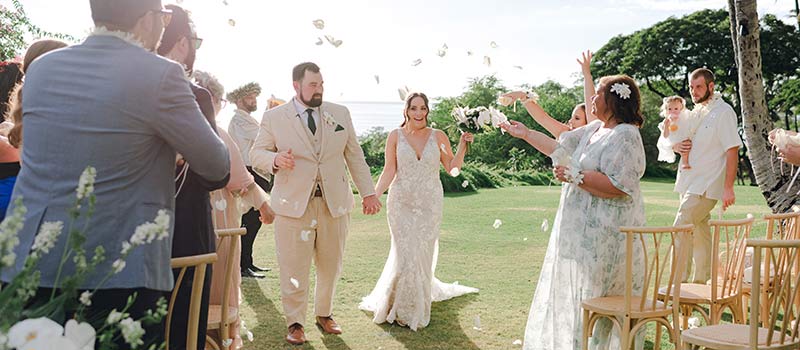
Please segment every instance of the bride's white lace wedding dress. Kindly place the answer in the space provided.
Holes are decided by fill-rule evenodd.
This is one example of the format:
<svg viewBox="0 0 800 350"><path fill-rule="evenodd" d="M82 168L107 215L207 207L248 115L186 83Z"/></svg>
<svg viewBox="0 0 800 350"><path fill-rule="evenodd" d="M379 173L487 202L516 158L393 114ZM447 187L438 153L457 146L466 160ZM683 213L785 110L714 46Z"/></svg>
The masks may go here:
<svg viewBox="0 0 800 350"><path fill-rule="evenodd" d="M406 139L402 130L398 129L397 158L397 173L389 191L387 202L387 213L391 236L391 246L388 258L382 273L373 291L361 301L359 308L374 313L373 322L378 323L386 322L406 325L413 330L427 326L430 320L431 302L444 300L465 294L478 292L477 289L455 284L443 283L434 277L438 251L439 230L442 217L443 191L439 176L440 152L433 129L418 159L416 152Z"/></svg>

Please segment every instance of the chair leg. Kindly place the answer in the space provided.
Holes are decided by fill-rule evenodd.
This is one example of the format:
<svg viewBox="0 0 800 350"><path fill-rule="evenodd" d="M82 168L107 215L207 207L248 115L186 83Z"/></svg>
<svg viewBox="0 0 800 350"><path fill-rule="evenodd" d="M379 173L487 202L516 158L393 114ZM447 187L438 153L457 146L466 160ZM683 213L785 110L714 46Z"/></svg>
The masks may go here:
<svg viewBox="0 0 800 350"><path fill-rule="evenodd" d="M743 319L741 324L747 324L747 319L749 303L749 296L744 294L742 294L739 300L739 301L741 308L741 315L743 315Z"/></svg>
<svg viewBox="0 0 800 350"><path fill-rule="evenodd" d="M631 319L625 315L622 327L622 332L620 342L621 346L626 350L630 350L631 330Z"/></svg>
<svg viewBox="0 0 800 350"><path fill-rule="evenodd" d="M590 314L589 310L585 309L583 311L583 326L582 335L583 333L582 342L582 349L584 350L588 350L588 344L589 336L591 332L592 331L588 329L589 327L589 320Z"/></svg>
<svg viewBox="0 0 800 350"><path fill-rule="evenodd" d="M662 328L663 327L659 322L655 322L656 332L654 342L654 349L661 349Z"/></svg>

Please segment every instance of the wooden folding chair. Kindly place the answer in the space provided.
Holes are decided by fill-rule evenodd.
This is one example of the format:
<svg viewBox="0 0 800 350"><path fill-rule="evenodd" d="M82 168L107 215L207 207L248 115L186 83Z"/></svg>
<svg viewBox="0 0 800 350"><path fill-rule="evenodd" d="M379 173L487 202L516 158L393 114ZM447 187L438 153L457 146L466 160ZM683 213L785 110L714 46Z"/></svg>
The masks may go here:
<svg viewBox="0 0 800 350"><path fill-rule="evenodd" d="M197 343L201 302L203 291L203 287L207 265L214 263L217 259L217 253L206 254L176 258L171 259L171 267L174 269L180 269L180 273L173 289L168 308L168 312L166 318L166 327L165 331L166 349L169 350L169 343L171 323L173 312L174 304L183 280L186 270L191 267L194 267L194 271L187 329L186 340L187 349L197 349Z"/></svg>
<svg viewBox="0 0 800 350"><path fill-rule="evenodd" d="M221 238L220 242L228 240L228 248L224 263L224 272L221 304L213 304L209 305L208 325L207 330L218 330L219 334L219 339L214 339L208 335L206 341L215 349L228 349L231 344L226 345L226 340L232 340L229 330L229 326L240 319L238 307L230 307L229 302L230 296L230 292L234 278L233 270L234 264L239 262L235 252L240 243L240 237L246 234L246 228L237 228L235 229L223 229L215 231L217 236Z"/></svg>
<svg viewBox="0 0 800 350"><path fill-rule="evenodd" d="M688 319L693 311L697 311L704 317L706 324L710 325L719 323L725 308L730 309L736 323L744 323L744 316L742 310L742 282L746 249L745 245L750 233L754 220L751 214L746 219L734 220L712 220L708 223L712 226L712 257L711 280L710 284L682 283L680 291L680 307L683 318L682 329L688 329ZM659 298L664 302L666 289L662 288L659 292ZM709 312L705 313L704 305L708 306Z"/></svg>
<svg viewBox="0 0 800 350"><path fill-rule="evenodd" d="M799 309L795 306L800 296L800 274L793 268L800 257L800 240L747 240L747 247L754 247L754 262L760 265L762 256L775 266L771 285L775 296L768 305L760 305L761 298L751 298L751 315L749 325L728 324L707 326L683 331L681 340L693 349L701 348L727 350L800 349L800 337L797 320ZM767 275L761 275L761 270L757 268L753 270L753 279L763 283L753 283L753 294L758 296L763 285L770 284L766 279ZM760 328L758 319L767 319ZM767 309L767 315L759 315L762 309Z"/></svg>
<svg viewBox="0 0 800 350"><path fill-rule="evenodd" d="M783 240L800 239L800 209L796 206L788 213L771 214L765 215L764 219L767 223L765 239L770 240ZM762 308L769 304L773 289L771 283L774 267L767 264L771 260L769 256L765 256L765 265L761 267L763 269L762 274L767 284L761 286L760 291L761 302ZM745 274L750 278L745 278L742 288L743 300L742 306L745 316L747 313L748 300L752 295L752 284L750 280L754 280L752 270L758 269L760 266L754 263L751 272ZM761 315L767 315L767 309L760 310ZM771 254L768 250L765 254ZM767 321L763 318L762 323Z"/></svg>
<svg viewBox="0 0 800 350"><path fill-rule="evenodd" d="M651 322L656 323L655 349L660 349L662 325L667 328L672 342L680 349L678 324L680 301L679 292L681 288L680 269L685 267L685 254L681 254L674 246L678 237L691 235L694 225L689 225L664 227L621 227L620 231L626 235L625 292L624 296L605 296L582 301L583 314L583 349L588 349L588 342L597 321L603 318L609 319L620 334L620 344L623 349L629 349L632 345L637 332ZM634 261L634 244L640 244L644 254L644 261ZM644 269L643 280L633 281L634 263ZM668 286L664 291L667 300L675 300L672 304L659 301L659 290L661 286ZM635 291L633 286L641 286L642 291Z"/></svg>

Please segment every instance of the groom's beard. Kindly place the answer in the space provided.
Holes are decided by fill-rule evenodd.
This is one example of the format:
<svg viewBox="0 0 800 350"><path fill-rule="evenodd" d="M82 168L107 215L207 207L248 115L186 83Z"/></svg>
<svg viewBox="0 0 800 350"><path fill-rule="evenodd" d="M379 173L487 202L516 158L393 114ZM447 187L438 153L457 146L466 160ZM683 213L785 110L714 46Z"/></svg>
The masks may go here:
<svg viewBox="0 0 800 350"><path fill-rule="evenodd" d="M301 102L307 106L313 108L319 107L322 103L322 96L321 92L316 94L312 95L312 98L310 100L306 100L301 93Z"/></svg>

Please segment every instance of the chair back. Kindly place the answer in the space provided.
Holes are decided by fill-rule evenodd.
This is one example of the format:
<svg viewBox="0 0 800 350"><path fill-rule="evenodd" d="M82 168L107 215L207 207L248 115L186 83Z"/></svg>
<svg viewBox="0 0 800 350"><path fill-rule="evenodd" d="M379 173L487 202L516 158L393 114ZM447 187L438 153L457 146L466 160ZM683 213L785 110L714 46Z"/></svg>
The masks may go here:
<svg viewBox="0 0 800 350"><path fill-rule="evenodd" d="M681 264L685 259L676 248L676 241L682 237L691 236L694 225L681 225L679 226L657 227L621 227L620 231L626 235L625 296L625 302L626 313L665 310L672 307L674 320L678 319L679 300L681 280L680 276ZM644 269L643 280L634 280L634 268ZM659 290L663 285L665 294L662 300L673 300L672 306L666 302L659 302ZM644 257L643 261L633 261L639 254L639 248ZM633 300L634 296L642 296L637 304Z"/></svg>
<svg viewBox="0 0 800 350"><path fill-rule="evenodd" d="M174 305L176 298L186 272L188 268L193 267L194 271L190 304L186 340L187 349L197 349L198 344L198 333L201 303L204 282L207 265L214 263L217 259L217 253L204 254L170 259L172 269L180 269L179 275L172 291L169 303L165 329L166 349L169 350L169 343L170 331Z"/></svg>
<svg viewBox="0 0 800 350"><path fill-rule="evenodd" d="M764 262L775 267L772 285L775 297L768 300L766 323L762 325L762 330L767 329L766 346L793 344L800 345L800 336L798 329L800 322L797 323L799 311L797 305L800 300L800 273L792 267L798 262L800 249L800 240L767 240L747 240L747 247L754 247L754 264L761 264L761 257L772 259ZM754 350L757 346L759 331L760 308L761 298L753 297L751 301L750 345ZM753 295L758 295L763 285L769 285L766 281L767 275L762 276L760 268L753 268ZM755 281L762 281L762 283L755 283Z"/></svg>
<svg viewBox="0 0 800 350"><path fill-rule="evenodd" d="M708 222L712 228L712 252L716 252L712 256L711 297L712 302L722 298L740 295L742 290L742 284L745 266L746 248L746 241L749 237L754 220L751 214L746 219L734 220L712 220Z"/></svg>
<svg viewBox="0 0 800 350"><path fill-rule="evenodd" d="M240 237L245 235L247 232L245 228L237 228L233 229L221 229L215 230L216 235L221 238L221 242L228 239L228 247L225 258L224 264L224 271L221 308L221 321L220 328L224 328L228 327L227 318L230 306L229 305L230 294L229 292L232 286L233 280L233 274L234 264L238 263L239 259L235 256L235 252L240 243Z"/></svg>

